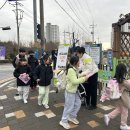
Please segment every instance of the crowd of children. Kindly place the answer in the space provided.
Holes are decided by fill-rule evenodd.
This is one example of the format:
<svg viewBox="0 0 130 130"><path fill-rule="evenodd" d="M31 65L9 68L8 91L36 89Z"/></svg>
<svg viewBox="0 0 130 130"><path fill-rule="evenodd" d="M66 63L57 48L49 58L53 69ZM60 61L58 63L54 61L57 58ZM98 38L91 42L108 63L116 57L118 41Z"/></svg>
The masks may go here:
<svg viewBox="0 0 130 130"><path fill-rule="evenodd" d="M80 123L77 119L77 115L80 109L81 105L81 100L78 92L78 88L79 84L83 83L87 94L86 99L87 106L86 107L90 110L96 109L97 107L97 88L98 68L97 66L91 57L85 53L85 49L83 47L79 47L76 54L69 58L69 65L67 65L66 74L66 78L65 99L65 103L61 121L58 123L66 129L70 129L70 126L68 122L69 121L77 125ZM15 58L13 62L14 68L15 66L14 75L17 79L17 88L19 96L20 96L24 103L28 103L29 88L36 88L36 84L37 85L39 89L38 100L38 104L39 106L43 105L47 110L49 107L49 93L51 81L53 77L53 69L50 64L50 58L48 54L44 54L42 57L42 63L38 64L38 60L34 57L34 52L32 51L29 52L29 56L28 59L25 55L25 50L21 49L20 48L20 53ZM129 95L130 87L130 83L126 80L127 70L126 66L124 64L121 64L117 65L115 74L114 79L116 80L119 85L119 89L121 93L121 97L120 98L116 100L116 109L109 113L104 115L104 121L107 127L109 124L110 120L114 118L119 114L121 114L121 122L120 129L123 130L130 130L130 126L127 125L128 111L130 107L130 99Z"/></svg>

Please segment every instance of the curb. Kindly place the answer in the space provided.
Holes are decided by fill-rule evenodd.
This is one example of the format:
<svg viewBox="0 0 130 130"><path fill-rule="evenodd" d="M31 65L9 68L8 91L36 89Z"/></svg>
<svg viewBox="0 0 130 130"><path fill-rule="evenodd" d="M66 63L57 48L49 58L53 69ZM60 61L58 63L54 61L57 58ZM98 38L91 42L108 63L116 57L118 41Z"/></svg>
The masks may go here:
<svg viewBox="0 0 130 130"><path fill-rule="evenodd" d="M0 85L4 84L4 83L12 80L16 78L15 77L11 77L3 80L0 80Z"/></svg>

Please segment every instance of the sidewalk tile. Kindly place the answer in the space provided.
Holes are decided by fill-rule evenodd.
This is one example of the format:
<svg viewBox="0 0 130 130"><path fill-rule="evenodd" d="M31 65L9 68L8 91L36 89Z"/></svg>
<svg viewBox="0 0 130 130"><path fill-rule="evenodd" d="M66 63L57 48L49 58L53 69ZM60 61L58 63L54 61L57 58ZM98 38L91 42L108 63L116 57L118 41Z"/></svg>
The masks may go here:
<svg viewBox="0 0 130 130"><path fill-rule="evenodd" d="M95 115L99 118L103 118L104 114L100 112L95 114L93 115Z"/></svg>
<svg viewBox="0 0 130 130"><path fill-rule="evenodd" d="M100 107L100 108L106 111L109 110L113 109L112 108L107 106L104 106Z"/></svg>
<svg viewBox="0 0 130 130"><path fill-rule="evenodd" d="M37 96L33 96L35 97L30 97L30 100L34 100L38 98Z"/></svg>
<svg viewBox="0 0 130 130"><path fill-rule="evenodd" d="M17 101L23 99L19 96L14 96L14 99Z"/></svg>
<svg viewBox="0 0 130 130"><path fill-rule="evenodd" d="M0 110L4 109L3 108L3 106L0 106Z"/></svg>
<svg viewBox="0 0 130 130"><path fill-rule="evenodd" d="M10 130L10 127L9 126L5 126L7 127L0 128L0 130Z"/></svg>
<svg viewBox="0 0 130 130"><path fill-rule="evenodd" d="M48 118L51 118L57 116L53 113L48 113L50 114L46 114L44 115Z"/></svg>
<svg viewBox="0 0 130 130"><path fill-rule="evenodd" d="M57 108L60 107L64 107L64 103L57 103L59 104L55 104L53 105Z"/></svg>
<svg viewBox="0 0 130 130"><path fill-rule="evenodd" d="M23 110L18 111L14 112L17 119L23 118L26 117L26 116Z"/></svg>
<svg viewBox="0 0 130 130"><path fill-rule="evenodd" d="M5 117L8 118L15 116L15 113L13 112L11 113L5 114Z"/></svg>
<svg viewBox="0 0 130 130"><path fill-rule="evenodd" d="M7 96L5 95L1 96L0 95L0 100L8 99L7 98Z"/></svg>
<svg viewBox="0 0 130 130"><path fill-rule="evenodd" d="M72 123L69 123L70 127L73 128L75 128L79 126Z"/></svg>
<svg viewBox="0 0 130 130"><path fill-rule="evenodd" d="M86 123L91 127L94 128L98 126L99 126L99 122L98 124L97 122L93 120Z"/></svg>
<svg viewBox="0 0 130 130"><path fill-rule="evenodd" d="M34 114L36 115L34 116L39 117L44 116L46 114L43 112L38 112Z"/></svg>

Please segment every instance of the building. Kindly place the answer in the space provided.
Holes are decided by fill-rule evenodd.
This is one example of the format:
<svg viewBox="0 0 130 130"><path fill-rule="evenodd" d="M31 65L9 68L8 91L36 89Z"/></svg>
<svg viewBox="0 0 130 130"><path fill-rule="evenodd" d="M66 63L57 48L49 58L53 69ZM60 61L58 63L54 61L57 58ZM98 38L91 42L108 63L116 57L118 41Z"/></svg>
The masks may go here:
<svg viewBox="0 0 130 130"><path fill-rule="evenodd" d="M51 25L51 23L47 23L46 26L46 42L52 42L57 43L55 42L60 42L59 33L59 26L57 25Z"/></svg>

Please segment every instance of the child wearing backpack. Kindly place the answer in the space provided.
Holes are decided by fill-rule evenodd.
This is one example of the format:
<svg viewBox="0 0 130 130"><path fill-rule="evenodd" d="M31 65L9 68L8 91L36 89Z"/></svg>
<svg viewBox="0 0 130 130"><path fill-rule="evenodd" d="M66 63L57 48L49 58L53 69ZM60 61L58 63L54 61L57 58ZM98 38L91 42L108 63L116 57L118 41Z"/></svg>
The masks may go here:
<svg viewBox="0 0 130 130"><path fill-rule="evenodd" d="M130 107L130 96L129 98L130 85L129 81L125 79L125 78L127 74L127 69L125 65L121 63L122 64L117 65L115 75L115 77L114 77L119 85L119 90L121 94L120 98L115 100L116 102L116 107L113 111L109 113L104 115L104 121L107 127L109 124L110 120L114 118L118 115L121 114L121 119L120 130L130 130L130 126L127 125L128 111L128 110ZM106 97L107 99L107 95L105 98L104 96L104 101Z"/></svg>
<svg viewBox="0 0 130 130"><path fill-rule="evenodd" d="M79 121L77 119L77 114L80 109L81 103L81 102L77 89L79 84L84 82L88 79L88 75L87 74L83 74L79 75L82 77L79 77L78 72L79 63L79 59L78 56L75 56L71 57L70 61L70 65L67 69L66 82L65 99L65 102L64 109L61 121L58 123L66 129L70 129L70 125L68 124L68 120L69 121L77 125L79 124Z"/></svg>

